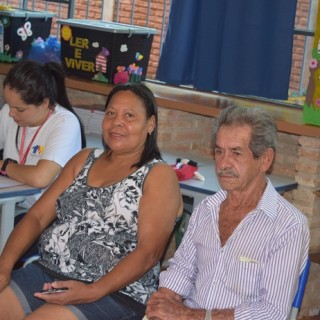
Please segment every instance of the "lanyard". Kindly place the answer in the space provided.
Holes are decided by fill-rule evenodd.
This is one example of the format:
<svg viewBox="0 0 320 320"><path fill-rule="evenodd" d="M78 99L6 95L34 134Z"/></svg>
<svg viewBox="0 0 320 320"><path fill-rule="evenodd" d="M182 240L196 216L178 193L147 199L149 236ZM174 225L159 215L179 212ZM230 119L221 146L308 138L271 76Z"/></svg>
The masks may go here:
<svg viewBox="0 0 320 320"><path fill-rule="evenodd" d="M50 110L44 122L43 123L37 130L34 134L28 146L24 153L24 148L26 133L26 127L23 127L21 141L19 149L19 164L25 164L28 154L35 139L42 127L48 119L52 113L52 110Z"/></svg>

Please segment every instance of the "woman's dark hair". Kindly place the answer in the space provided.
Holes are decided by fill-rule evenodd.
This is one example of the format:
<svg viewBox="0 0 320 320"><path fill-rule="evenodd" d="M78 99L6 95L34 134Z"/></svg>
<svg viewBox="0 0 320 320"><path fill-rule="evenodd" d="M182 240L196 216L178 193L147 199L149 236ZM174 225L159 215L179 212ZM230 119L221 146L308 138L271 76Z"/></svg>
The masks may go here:
<svg viewBox="0 0 320 320"><path fill-rule="evenodd" d="M25 60L16 64L10 69L3 82L3 88L7 86L19 93L22 100L27 104L32 104L38 106L42 104L45 99L48 99L49 103L49 108L53 108L57 103L71 112L78 118L81 129L82 148L86 147L86 139L83 125L79 117L75 112L68 98L65 85L65 74L61 65L55 62L51 62L43 64L35 61Z"/></svg>
<svg viewBox="0 0 320 320"><path fill-rule="evenodd" d="M114 87L109 94L106 101L105 110L107 108L113 96L117 93L121 91L130 91L136 95L143 103L145 107L147 120L154 116L155 118L155 127L152 133L147 135L147 136L143 151L139 162L133 165L139 168L145 164L149 161L153 159L162 159L157 143L157 138L158 116L157 107L155 98L152 92L149 88L144 85L140 83L129 83L125 84L120 84ZM108 145L104 142L103 142L105 149L109 150Z"/></svg>

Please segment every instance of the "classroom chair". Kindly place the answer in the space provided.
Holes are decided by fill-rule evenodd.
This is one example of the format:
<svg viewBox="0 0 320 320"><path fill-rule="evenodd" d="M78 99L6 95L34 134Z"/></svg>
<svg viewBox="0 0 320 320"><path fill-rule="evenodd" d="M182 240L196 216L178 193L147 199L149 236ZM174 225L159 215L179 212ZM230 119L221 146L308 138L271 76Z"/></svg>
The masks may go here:
<svg viewBox="0 0 320 320"><path fill-rule="evenodd" d="M305 268L299 278L299 282L297 292L292 305L291 312L290 317L289 315L289 320L296 320L297 318L298 313L301 306L308 277L309 273L310 265L310 258L308 258Z"/></svg>

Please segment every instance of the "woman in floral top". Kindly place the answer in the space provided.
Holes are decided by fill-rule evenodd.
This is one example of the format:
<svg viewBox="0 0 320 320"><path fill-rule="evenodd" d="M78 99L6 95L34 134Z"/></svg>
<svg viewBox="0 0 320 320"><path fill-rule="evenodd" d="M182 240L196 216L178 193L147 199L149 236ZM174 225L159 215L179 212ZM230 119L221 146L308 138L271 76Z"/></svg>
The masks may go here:
<svg viewBox="0 0 320 320"><path fill-rule="evenodd" d="M159 260L163 254L177 216L182 211L182 201L176 176L171 167L163 163L157 144L157 109L153 94L147 87L141 84L118 85L110 92L106 104L106 110L102 125L105 150L95 149L84 149L70 160L58 178L26 215L13 231L0 258L0 319L58 319L62 320L91 319L141 319L144 314L145 305L149 297L157 288L159 272ZM12 271L14 264L24 252L40 235L40 259L24 268ZM54 289L64 287L63 292L52 293ZM40 290L48 290L50 294Z"/></svg>

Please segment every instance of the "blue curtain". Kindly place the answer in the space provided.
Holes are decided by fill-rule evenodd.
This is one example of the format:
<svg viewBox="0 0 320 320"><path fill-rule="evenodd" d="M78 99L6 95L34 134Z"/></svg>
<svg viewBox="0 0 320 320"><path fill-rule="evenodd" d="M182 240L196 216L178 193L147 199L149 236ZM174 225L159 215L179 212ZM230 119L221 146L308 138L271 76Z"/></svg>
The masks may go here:
<svg viewBox="0 0 320 320"><path fill-rule="evenodd" d="M210 91L217 91L225 93L251 95L277 99L287 99L290 76L294 23L297 0L172 0L166 37L161 53L157 75L157 79L173 85L192 85L199 90Z"/></svg>

